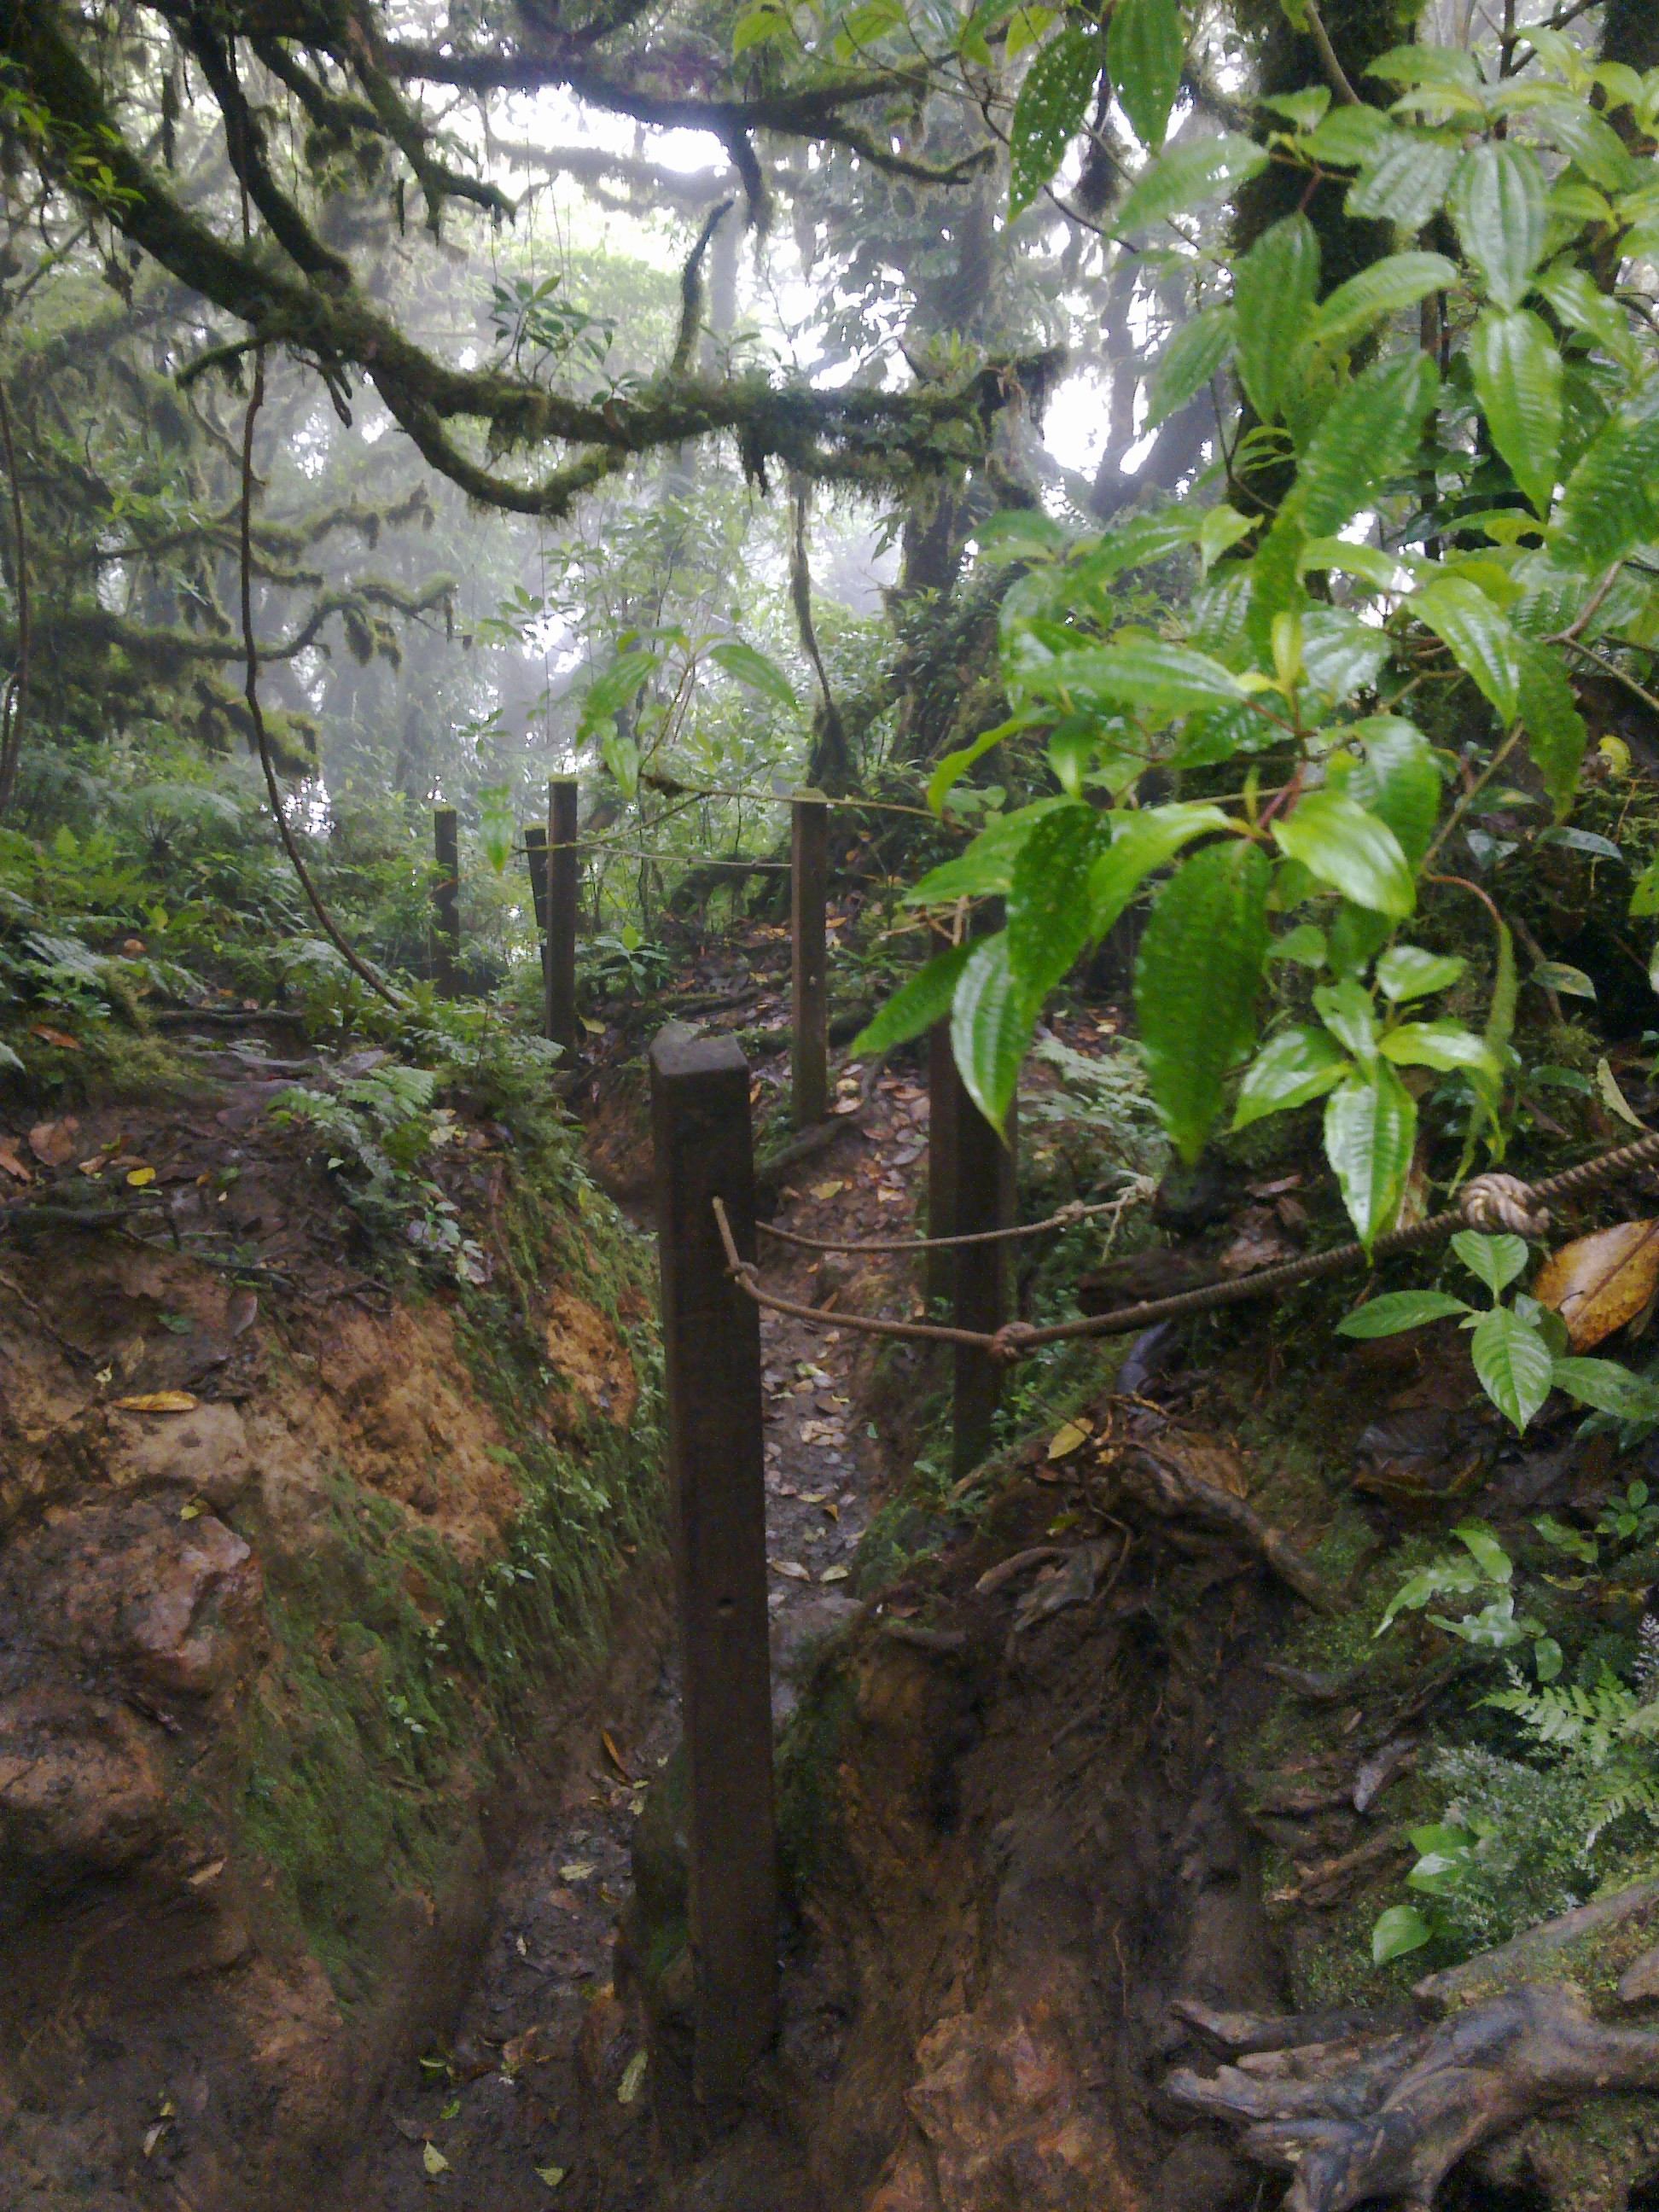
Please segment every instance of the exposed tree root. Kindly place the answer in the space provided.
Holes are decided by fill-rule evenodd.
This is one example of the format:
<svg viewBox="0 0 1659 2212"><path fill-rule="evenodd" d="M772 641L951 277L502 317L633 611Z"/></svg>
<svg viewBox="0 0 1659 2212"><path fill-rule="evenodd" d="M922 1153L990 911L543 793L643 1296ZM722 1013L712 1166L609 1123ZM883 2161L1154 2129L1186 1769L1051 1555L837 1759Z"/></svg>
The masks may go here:
<svg viewBox="0 0 1659 2212"><path fill-rule="evenodd" d="M1372 2203L1428 2212L1442 2179L1467 2153L1550 2107L1595 2094L1659 2087L1659 2033L1601 2026L1577 1988L1553 1983L1506 1991L1438 2026L1402 2033L1389 2021L1339 2040L1304 2042L1288 2049L1264 2050L1258 2021L1214 2015L1202 2024L1233 2045L1253 2044L1255 2052L1211 2077L1181 2069L1164 2086L1176 2103L1212 2117L1248 2123L1242 2147L1256 2163L1296 2173L1283 2212L1340 2212Z"/></svg>

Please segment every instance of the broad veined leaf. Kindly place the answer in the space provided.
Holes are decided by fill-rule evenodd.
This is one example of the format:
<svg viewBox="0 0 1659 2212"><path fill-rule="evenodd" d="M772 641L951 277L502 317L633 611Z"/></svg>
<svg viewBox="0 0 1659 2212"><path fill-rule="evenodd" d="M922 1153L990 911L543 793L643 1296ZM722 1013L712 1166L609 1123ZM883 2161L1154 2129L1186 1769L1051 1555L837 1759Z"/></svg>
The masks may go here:
<svg viewBox="0 0 1659 2212"><path fill-rule="evenodd" d="M1488 1396L1519 1432L1523 1431L1549 1396L1553 1378L1553 1358L1539 1332L1510 1310L1498 1305L1482 1316L1471 1335L1471 1352L1476 1376Z"/></svg>
<svg viewBox="0 0 1659 2212"><path fill-rule="evenodd" d="M1068 801L1054 799L1040 801L991 822L958 857L933 870L903 896L906 903L922 906L952 902L963 897L975 897L1007 891L1018 849L1044 813Z"/></svg>
<svg viewBox="0 0 1659 2212"><path fill-rule="evenodd" d="M1398 1905L1384 1910L1374 1924L1371 1938L1371 1954L1375 1966L1382 1966L1429 1943L1433 1938L1433 1930L1419 1909L1408 1905Z"/></svg>
<svg viewBox="0 0 1659 2212"><path fill-rule="evenodd" d="M1569 811L1576 793L1589 736L1565 669L1550 647L1529 639L1519 639L1520 675L1519 714L1527 732L1529 750L1553 805L1558 822Z"/></svg>
<svg viewBox="0 0 1659 2212"><path fill-rule="evenodd" d="M1506 724L1515 720L1518 712L1522 675L1522 641L1504 614L1474 582L1462 575L1443 575L1417 589L1406 602L1407 608L1434 631Z"/></svg>
<svg viewBox="0 0 1659 2212"><path fill-rule="evenodd" d="M1435 403L1439 381L1432 362L1419 352L1374 364L1337 397L1322 417L1301 459L1296 486L1302 526L1310 538L1331 535L1372 501L1383 485L1407 465L1415 452L1425 418Z"/></svg>
<svg viewBox="0 0 1659 2212"><path fill-rule="evenodd" d="M1302 624L1302 676L1305 692L1322 714L1349 699L1355 692L1372 685L1389 657L1391 644L1384 632L1340 608L1311 607L1304 616Z"/></svg>
<svg viewBox="0 0 1659 2212"><path fill-rule="evenodd" d="M1301 861L1316 877L1361 906L1399 919L1412 912L1415 902L1415 879L1398 841L1388 824L1338 791L1323 788L1303 795L1290 815L1276 818L1272 824L1274 839L1288 857Z"/></svg>
<svg viewBox="0 0 1659 2212"><path fill-rule="evenodd" d="M1369 1249L1376 1237L1393 1224L1407 1183L1415 1138L1416 1105L1391 1066L1379 1060L1366 1079L1349 1079L1332 1092L1326 1103L1324 1146L1348 1212L1362 1243Z"/></svg>
<svg viewBox="0 0 1659 2212"><path fill-rule="evenodd" d="M1185 37L1178 0L1116 0L1109 27L1107 52L1109 70L1117 99L1141 143L1155 154L1162 148L1180 84L1185 52Z"/></svg>
<svg viewBox="0 0 1659 2212"><path fill-rule="evenodd" d="M516 817L510 784L485 787L479 793L481 835L487 859L494 873L503 874L510 860L516 827Z"/></svg>
<svg viewBox="0 0 1659 2212"><path fill-rule="evenodd" d="M1324 349L1349 343L1384 318L1413 307L1434 292L1448 289L1457 283L1457 268L1445 256L1431 252L1411 252L1384 257L1334 289L1317 309L1311 336Z"/></svg>
<svg viewBox="0 0 1659 2212"><path fill-rule="evenodd" d="M1450 1018L1410 1022L1387 1034L1379 1045L1382 1055L1396 1065L1425 1066L1437 1071L1475 1070L1498 1080L1502 1071L1486 1040Z"/></svg>
<svg viewBox="0 0 1659 2212"><path fill-rule="evenodd" d="M771 658L742 640L726 640L711 647L711 657L732 678L790 713L799 714L799 702L787 675Z"/></svg>
<svg viewBox="0 0 1659 2212"><path fill-rule="evenodd" d="M1123 912L1147 876L1169 863L1188 843L1202 834L1230 829L1230 817L1218 808L1201 802L1187 802L1136 811L1117 820L1112 845L1093 860L1088 881L1087 934L1093 939L1102 937Z"/></svg>
<svg viewBox="0 0 1659 2212"><path fill-rule="evenodd" d="M1533 967L1527 980L1534 986L1562 994L1595 1000L1597 995L1595 982L1585 971L1569 963L1542 960Z"/></svg>
<svg viewBox="0 0 1659 2212"><path fill-rule="evenodd" d="M1394 133L1365 161L1346 195L1346 211L1350 217L1390 222L1412 234L1420 230L1442 205L1460 154L1456 147L1413 134Z"/></svg>
<svg viewBox="0 0 1659 2212"><path fill-rule="evenodd" d="M1011 968L1006 933L1000 932L975 944L957 983L951 1015L952 1050L965 1088L992 1126L1001 1132L1017 1086L1019 1069L1030 1043L1036 1010L1024 985Z"/></svg>
<svg viewBox="0 0 1659 2212"><path fill-rule="evenodd" d="M1153 429L1189 402L1210 381L1229 356L1234 343L1235 323L1231 307L1212 307L1200 311L1174 333L1155 366L1148 385L1146 428Z"/></svg>
<svg viewBox="0 0 1659 2212"><path fill-rule="evenodd" d="M1466 1302L1448 1294L1431 1290L1417 1290L1382 1294L1356 1309L1336 1325L1337 1333L1358 1340L1371 1340L1398 1334L1445 1318L1467 1316L1472 1310Z"/></svg>
<svg viewBox="0 0 1659 2212"><path fill-rule="evenodd" d="M1109 817L1081 803L1060 807L1042 818L1023 847L1014 866L1007 903L1006 933L1009 964L1037 1006L1072 966L1091 935L1090 870L1111 826Z"/></svg>
<svg viewBox="0 0 1659 2212"><path fill-rule="evenodd" d="M1555 550L1558 555L1598 572L1659 532L1659 410L1646 413L1620 412L1607 422L1592 440L1570 475L1556 515Z"/></svg>
<svg viewBox="0 0 1659 2212"><path fill-rule="evenodd" d="M1547 515L1556 482L1563 416L1563 364L1545 323L1529 311L1489 308L1480 316L1472 334L1468 355L1476 394L1496 447L1537 514Z"/></svg>
<svg viewBox="0 0 1659 2212"><path fill-rule="evenodd" d="M988 752L1022 726L1017 719L993 727L979 735L969 744L944 757L930 778L925 793L927 804L935 813L942 813L946 797L957 782Z"/></svg>
<svg viewBox="0 0 1659 2212"><path fill-rule="evenodd" d="M1451 1240L1452 1249L1461 1262L1497 1296L1518 1277L1528 1264L1528 1253L1526 1241L1518 1236L1467 1231L1456 1233Z"/></svg>
<svg viewBox="0 0 1659 2212"><path fill-rule="evenodd" d="M1316 987L1313 994L1313 1005L1326 1027L1361 1064L1361 1074L1376 1059L1377 1035L1374 1008L1370 994L1356 979L1346 978L1333 984Z"/></svg>
<svg viewBox="0 0 1659 2212"><path fill-rule="evenodd" d="M974 526L974 538L981 559L1042 561L1063 553L1070 542L1066 533L1056 520L1039 507L1008 507L996 512Z"/></svg>
<svg viewBox="0 0 1659 2212"><path fill-rule="evenodd" d="M1404 1004L1449 988L1462 976L1467 963L1462 957L1437 955L1412 945L1397 945L1379 957L1376 968L1376 980L1385 996L1393 1003Z"/></svg>
<svg viewBox="0 0 1659 2212"><path fill-rule="evenodd" d="M1641 1395L1641 1385L1630 1371L1616 1361L1570 1356L1553 1359L1552 1383L1577 1402L1616 1416L1628 1412ZM1589 1564L1595 1564L1595 1550L1589 1547Z"/></svg>
<svg viewBox="0 0 1659 2212"><path fill-rule="evenodd" d="M1242 840L1200 852L1184 863L1158 895L1143 936L1136 969L1136 1004L1149 1087L1170 1134L1184 1158L1195 1159L1222 1107L1225 1078L1255 1033L1255 1003L1268 937L1266 904L1272 865L1255 844Z"/></svg>
<svg viewBox="0 0 1659 2212"><path fill-rule="evenodd" d="M581 723L584 732L616 715L638 692L659 666L657 654L637 647L623 653L590 684L581 701Z"/></svg>
<svg viewBox="0 0 1659 2212"><path fill-rule="evenodd" d="M854 1041L853 1050L858 1056L885 1052L924 1033L950 1014L957 981L975 945L969 941L941 952L907 981Z"/></svg>
<svg viewBox="0 0 1659 2212"><path fill-rule="evenodd" d="M1206 654L1155 638L1139 638L1063 653L1021 671L1025 690L1043 696L1066 695L1079 702L1098 701L1133 708L1159 720L1240 701L1246 694L1237 676Z"/></svg>
<svg viewBox="0 0 1659 2212"><path fill-rule="evenodd" d="M1611 193L1629 191L1642 179L1643 171L1613 128L1588 102L1560 99L1536 105L1529 110L1530 118L1593 184Z"/></svg>
<svg viewBox="0 0 1659 2212"><path fill-rule="evenodd" d="M1238 372L1248 397L1264 422L1277 420L1286 390L1298 387L1316 300L1321 257L1318 236L1305 216L1297 213L1271 226L1234 267L1234 296Z"/></svg>
<svg viewBox="0 0 1659 2212"><path fill-rule="evenodd" d="M1642 1313L1659 1286L1659 1221L1649 1219L1621 1224L1568 1243L1545 1262L1532 1287L1538 1302L1559 1314L1566 1325L1573 1352L1589 1351Z"/></svg>
<svg viewBox="0 0 1659 2212"><path fill-rule="evenodd" d="M1189 510L1171 507L1158 514L1138 516L1108 531L1087 553L1073 563L1079 589L1096 592L1121 572L1165 557L1194 540L1200 526L1200 518Z"/></svg>
<svg viewBox="0 0 1659 2212"><path fill-rule="evenodd" d="M1074 27L1066 29L1038 54L1020 86L1012 118L1008 215L1010 222L1031 205L1055 174L1071 143L1085 119L1102 67L1101 42L1097 30Z"/></svg>
<svg viewBox="0 0 1659 2212"><path fill-rule="evenodd" d="M1238 1094L1232 1127L1236 1132L1269 1115L1297 1107L1327 1093L1351 1070L1352 1062L1325 1030L1298 1024L1273 1036L1259 1051L1247 1070Z"/></svg>
<svg viewBox="0 0 1659 2212"><path fill-rule="evenodd" d="M1483 276L1490 296L1501 308L1517 308L1544 251L1548 216L1546 180L1536 154L1515 142L1486 139L1469 149L1462 157L1449 189L1449 206L1465 250Z"/></svg>
<svg viewBox="0 0 1659 2212"><path fill-rule="evenodd" d="M1225 133L1218 137L1170 149L1153 161L1132 187L1119 210L1113 228L1119 236L1147 227L1176 214L1188 212L1240 185L1267 166L1268 152L1243 134Z"/></svg>
<svg viewBox="0 0 1659 2212"><path fill-rule="evenodd" d="M1633 338L1623 311L1599 289L1586 271L1564 259L1536 275L1533 286L1568 328L1589 337L1632 376L1641 367L1641 349Z"/></svg>
<svg viewBox="0 0 1659 2212"><path fill-rule="evenodd" d="M1363 746L1363 757L1356 762L1351 755L1337 756L1330 763L1330 781L1389 825L1412 864L1419 862L1431 839L1442 801L1442 782L1431 746L1420 731L1403 717L1385 714L1369 717L1350 726L1346 736Z"/></svg>

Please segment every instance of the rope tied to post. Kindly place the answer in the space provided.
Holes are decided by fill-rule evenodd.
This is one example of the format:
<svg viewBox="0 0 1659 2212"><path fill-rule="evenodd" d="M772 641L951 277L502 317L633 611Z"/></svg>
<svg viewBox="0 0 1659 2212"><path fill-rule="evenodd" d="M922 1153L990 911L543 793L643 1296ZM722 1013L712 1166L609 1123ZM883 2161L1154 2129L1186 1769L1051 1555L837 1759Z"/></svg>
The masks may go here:
<svg viewBox="0 0 1659 2212"><path fill-rule="evenodd" d="M1421 1222L1376 1237L1370 1253L1357 1241L1162 1298L1066 1322L1042 1326L1012 1321L994 1334L929 1322L837 1313L780 1298L763 1287L757 1267L739 1256L722 1200L712 1200L730 1276L757 1306L819 1325L917 1340L968 1345L1009 1363L1052 1344L1096 1336L1137 1333L1168 1320L1231 1305L1429 1245L1462 1230L1502 1231L1536 1238L1549 1227L1551 1203L1659 1162L1659 1132L1651 1133L1534 1184L1498 1172L1472 1178L1455 1205ZM933 1244L979 1242L1053 1227L1071 1212L1063 1207L1060 1215L1022 1231L984 1232L980 1237L866 1245L824 1245L772 1229L769 1233L810 1249L924 1250Z"/></svg>

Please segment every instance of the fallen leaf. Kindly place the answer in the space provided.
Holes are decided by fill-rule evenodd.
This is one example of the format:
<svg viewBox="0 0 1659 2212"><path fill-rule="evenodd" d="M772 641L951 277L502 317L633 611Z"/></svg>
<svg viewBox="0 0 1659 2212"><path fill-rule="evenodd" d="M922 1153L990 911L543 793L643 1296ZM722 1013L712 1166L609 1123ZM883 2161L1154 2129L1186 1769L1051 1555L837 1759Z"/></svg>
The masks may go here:
<svg viewBox="0 0 1659 2212"><path fill-rule="evenodd" d="M222 1857L211 1862L191 1873L187 1877L190 1886L201 1887L215 1880L222 1871L226 1863Z"/></svg>
<svg viewBox="0 0 1659 2212"><path fill-rule="evenodd" d="M44 1164L55 1167L68 1164L75 1151L75 1124L66 1120L39 1123L29 1131L28 1144L36 1158Z"/></svg>
<svg viewBox="0 0 1659 2212"><path fill-rule="evenodd" d="M152 2125L145 2134L143 2142L143 2155L147 2159L151 2158L170 2124L167 2120L161 2120Z"/></svg>
<svg viewBox="0 0 1659 2212"><path fill-rule="evenodd" d="M226 1321L227 1332L234 1339L245 1333L257 1320L259 1310L258 1294L244 1287L234 1292L228 1302Z"/></svg>
<svg viewBox="0 0 1659 2212"><path fill-rule="evenodd" d="M631 1784L634 1779L632 1773L623 1760L610 1733L605 1730L601 1730L601 1740L606 1753L619 1774Z"/></svg>
<svg viewBox="0 0 1659 2212"><path fill-rule="evenodd" d="M584 1016L581 1019L583 1028L588 1034L595 1036L604 1036L605 1032L605 1024Z"/></svg>
<svg viewBox="0 0 1659 2212"><path fill-rule="evenodd" d="M568 1887L560 1887L547 1892L546 1901L552 1907L566 1913L579 1914L581 1909L580 1901Z"/></svg>
<svg viewBox="0 0 1659 2212"><path fill-rule="evenodd" d="M449 2170L449 2161L429 2140L422 2145L422 2160L423 2170L428 2177L434 2179Z"/></svg>
<svg viewBox="0 0 1659 2212"><path fill-rule="evenodd" d="M562 1865L559 1870L562 1881L567 1883L584 1881L590 1878L595 1871L594 1863L574 1862Z"/></svg>
<svg viewBox="0 0 1659 2212"><path fill-rule="evenodd" d="M810 1194L817 1201L826 1202L841 1194L847 1187L844 1180L830 1180L810 1186Z"/></svg>
<svg viewBox="0 0 1659 2212"><path fill-rule="evenodd" d="M631 2104L637 2097L645 2076L648 2062L648 2052L642 2048L630 2058L622 2075L617 2092L617 2102L625 2105Z"/></svg>
<svg viewBox="0 0 1659 2212"><path fill-rule="evenodd" d="M834 1500L823 1502L823 1510L833 1522L839 1522L840 1505Z"/></svg>
<svg viewBox="0 0 1659 2212"><path fill-rule="evenodd" d="M181 1508L179 1516L181 1521L188 1522L200 1516L206 1509L200 1502L193 1500Z"/></svg>
<svg viewBox="0 0 1659 2212"><path fill-rule="evenodd" d="M1092 1431L1092 1422L1085 1417L1079 1417L1062 1425L1051 1438L1047 1450L1047 1458L1051 1462L1064 1458L1079 1449Z"/></svg>
<svg viewBox="0 0 1659 2212"><path fill-rule="evenodd" d="M808 1582L811 1580L810 1571L805 1566L794 1561L772 1559L768 1562L774 1572L790 1579Z"/></svg>
<svg viewBox="0 0 1659 2212"><path fill-rule="evenodd" d="M78 1171L84 1176L94 1177L100 1174L109 1163L109 1156L106 1152L94 1155L78 1163Z"/></svg>
<svg viewBox="0 0 1659 2212"><path fill-rule="evenodd" d="M194 1411L199 1402L194 1395L182 1390L164 1390L120 1398L112 1402L117 1409L148 1413L180 1413Z"/></svg>
<svg viewBox="0 0 1659 2212"><path fill-rule="evenodd" d="M1635 1113L1624 1095L1607 1060L1604 1058L1597 1061L1595 1074L1596 1085L1603 1102L1613 1114L1631 1126L1646 1133L1647 1127Z"/></svg>
<svg viewBox="0 0 1659 2212"><path fill-rule="evenodd" d="M155 1168L146 1165L141 1165L128 1171L125 1180L130 1187L139 1188L146 1188L156 1182Z"/></svg>
<svg viewBox="0 0 1659 2212"><path fill-rule="evenodd" d="M1532 1289L1538 1302L1559 1312L1566 1325L1574 1352L1585 1351L1599 1344L1642 1311L1659 1285L1659 1219L1621 1224L1567 1244L1544 1263Z"/></svg>
<svg viewBox="0 0 1659 2212"><path fill-rule="evenodd" d="M849 1578L850 1569L845 1565L835 1565L824 1570L818 1578L821 1585L842 1582Z"/></svg>
<svg viewBox="0 0 1659 2212"><path fill-rule="evenodd" d="M0 1139L0 1166L15 1179L27 1184L33 1181L33 1173L21 1160L13 1143L9 1139Z"/></svg>
<svg viewBox="0 0 1659 2212"><path fill-rule="evenodd" d="M60 1049L78 1053L82 1048L76 1038L57 1028L43 1024L30 1024L30 1034L50 1045Z"/></svg>
<svg viewBox="0 0 1659 2212"><path fill-rule="evenodd" d="M537 2177L550 2189L557 2189L566 2177L566 2169L554 2166L534 2168Z"/></svg>

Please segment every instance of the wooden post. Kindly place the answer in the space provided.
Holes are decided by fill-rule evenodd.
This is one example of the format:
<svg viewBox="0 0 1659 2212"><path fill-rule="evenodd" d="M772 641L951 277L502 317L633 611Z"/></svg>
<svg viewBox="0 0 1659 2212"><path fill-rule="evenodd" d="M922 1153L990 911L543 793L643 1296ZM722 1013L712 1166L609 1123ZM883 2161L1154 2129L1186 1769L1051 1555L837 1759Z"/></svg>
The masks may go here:
<svg viewBox="0 0 1659 2212"><path fill-rule="evenodd" d="M829 806L821 797L802 797L792 802L793 1110L795 1127L803 1128L823 1121L828 1112L827 968L826 917Z"/></svg>
<svg viewBox="0 0 1659 2212"><path fill-rule="evenodd" d="M957 1176L952 1230L948 1233L965 1235L1011 1226L1015 1218L1015 1109L1011 1105L1004 1142L962 1085L952 1062L957 1096L954 1108ZM1003 1369L988 1353L974 1346L957 1345L954 1352L953 1468L959 1480L984 1459L991 1444L993 1419L1000 1399ZM1010 1316L1007 1292L1012 1272L1006 1243L990 1243L958 1247L954 1254L954 1321L958 1328L994 1334Z"/></svg>
<svg viewBox="0 0 1659 2212"><path fill-rule="evenodd" d="M573 776L550 780L546 866L547 910L545 964L544 1034L572 1054L578 1041L575 980L579 868L578 836L578 782Z"/></svg>
<svg viewBox="0 0 1659 2212"><path fill-rule="evenodd" d="M934 1024L927 1036L929 1105L927 1161L928 1237L935 1237L956 1235L958 1104L964 1097L952 1054L949 1018ZM935 1249L926 1255L926 1295L929 1302L951 1300L955 1286L954 1251Z"/></svg>
<svg viewBox="0 0 1659 2212"><path fill-rule="evenodd" d="M542 824L528 824L524 832L526 860L531 886L536 932L543 976L543 1002L545 1006L547 957L546 939L547 923L547 830Z"/></svg>
<svg viewBox="0 0 1659 2212"><path fill-rule="evenodd" d="M773 2034L776 1997L776 1892L758 1311L729 1279L711 1200L722 1198L739 1252L755 1256L754 1197L748 1064L734 1038L696 1038L673 1024L653 1041L651 1060L658 1225L688 1778L696 2090L704 2100L734 2096Z"/></svg>
<svg viewBox="0 0 1659 2212"><path fill-rule="evenodd" d="M434 945L434 972L437 988L447 996L454 996L459 989L460 934L459 897L459 884L458 816L454 807L439 807L434 813L434 855L439 872L433 887Z"/></svg>

